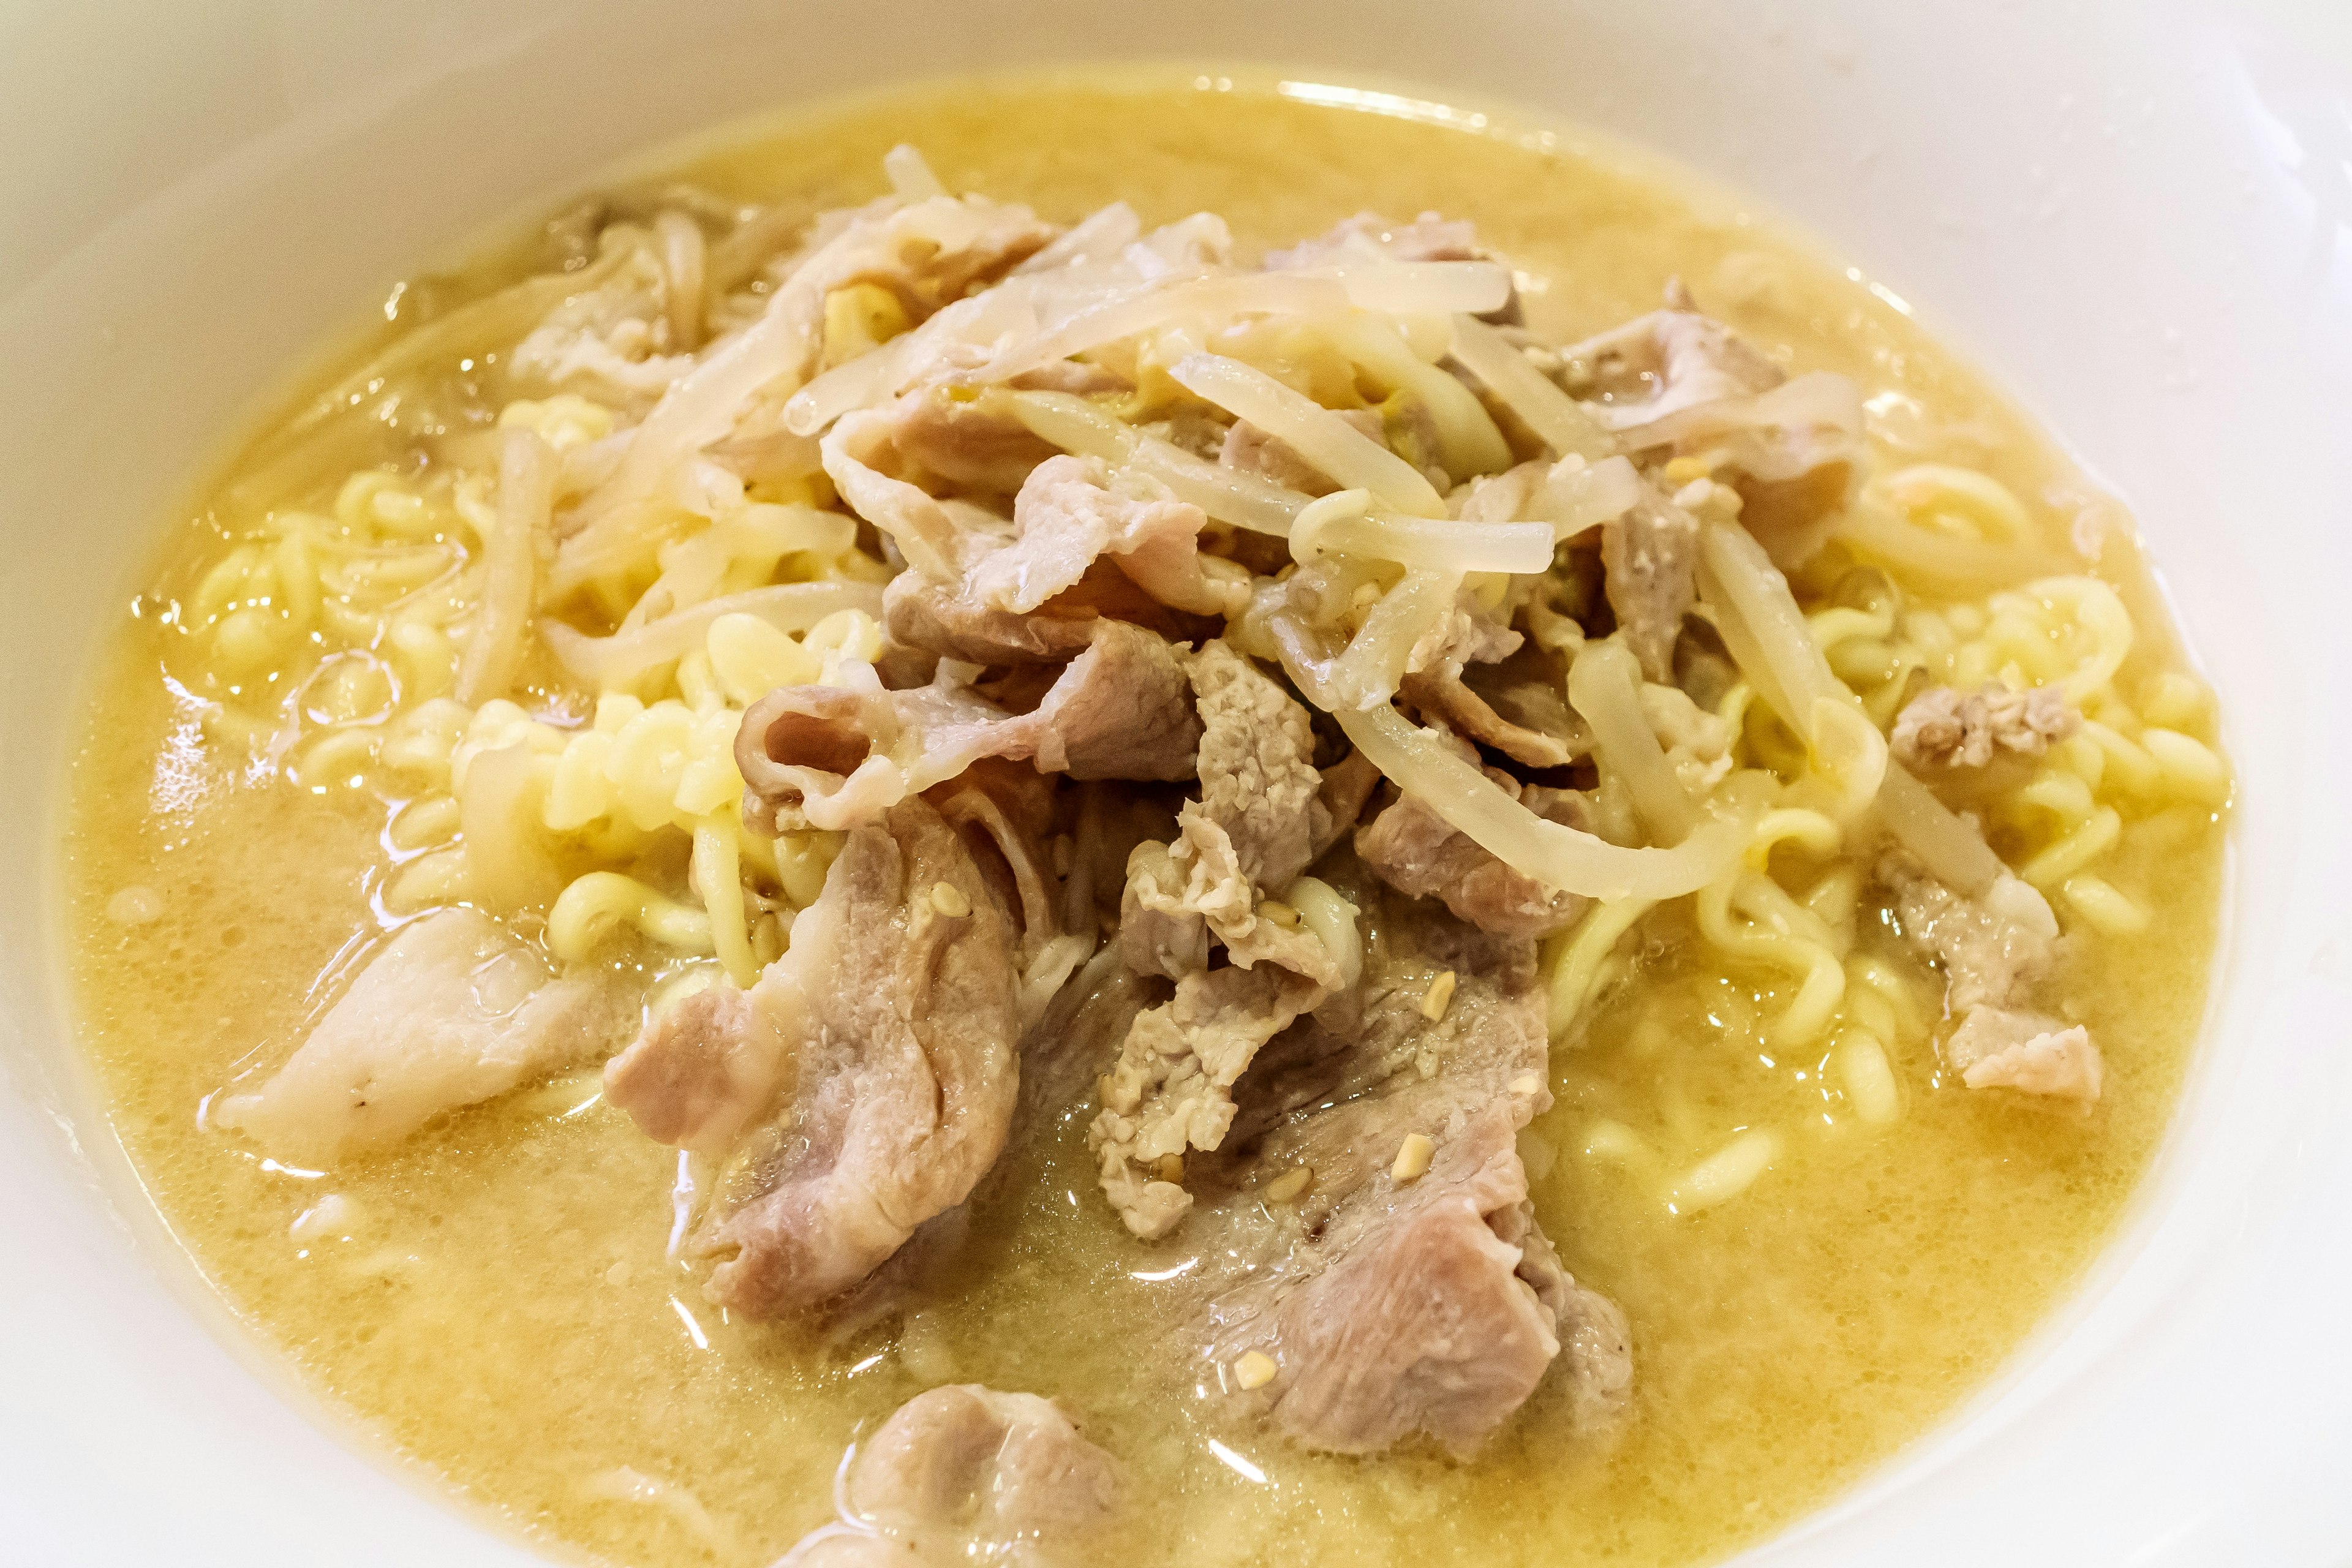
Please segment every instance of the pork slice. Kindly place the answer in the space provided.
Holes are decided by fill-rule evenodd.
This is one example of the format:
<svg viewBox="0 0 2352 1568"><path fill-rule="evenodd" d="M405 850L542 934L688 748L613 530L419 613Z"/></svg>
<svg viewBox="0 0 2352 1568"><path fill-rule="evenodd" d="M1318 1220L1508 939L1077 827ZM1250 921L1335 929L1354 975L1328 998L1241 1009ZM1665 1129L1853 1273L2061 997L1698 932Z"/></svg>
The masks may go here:
<svg viewBox="0 0 2352 1568"><path fill-rule="evenodd" d="M1058 450L1030 431L1000 401L960 396L944 384L923 385L903 395L891 405L890 441L899 454L951 484L1008 496L1019 490L1038 466L1055 457Z"/></svg>
<svg viewBox="0 0 2352 1568"><path fill-rule="evenodd" d="M718 1260L706 1290L713 1300L757 1319L815 1306L861 1281L926 1220L961 1202L1003 1148L1017 1089L1018 976L1013 923L962 839L928 803L909 799L848 836L817 900L794 920L790 948L740 997L703 992L665 1013L605 1068L606 1095L656 1140L679 1142L723 1163L688 1239L694 1255Z"/></svg>
<svg viewBox="0 0 2352 1568"><path fill-rule="evenodd" d="M1033 612L1055 595L1077 585L1097 558L1108 556L1133 580L1163 602L1193 613L1218 614L1236 608L1226 583L1213 583L1204 576L1196 540L1207 519L1198 507L1159 492L1111 489L1107 468L1097 459L1056 455L1032 470L1014 500L1013 536L1000 542L992 539L967 557L962 591L987 606L1020 613Z"/></svg>
<svg viewBox="0 0 2352 1568"><path fill-rule="evenodd" d="M769 1104L776 1089L790 1051L774 1012L755 1005L750 994L730 985L719 985L676 998L649 1019L632 1046L606 1067L607 1096L629 1113L641 1131L655 1141L714 1158L722 1157Z"/></svg>
<svg viewBox="0 0 2352 1568"><path fill-rule="evenodd" d="M1276 1425L1309 1447L1344 1453L1375 1452L1423 1432L1460 1458L1467 1458L1528 1397L1560 1352L1564 1308L1573 1314L1589 1358L1578 1387L1598 1406L1620 1404L1631 1381L1627 1331L1613 1304L1565 1280L1547 1240L1530 1259L1531 1215L1509 1110L1495 1103L1449 1127L1430 1170L1414 1182L1339 1210L1322 1239L1328 1265L1267 1305L1264 1316L1218 1338L1218 1352L1228 1365L1253 1348L1276 1363L1269 1412ZM1229 1298L1220 1308L1235 1313L1245 1302Z"/></svg>
<svg viewBox="0 0 2352 1568"><path fill-rule="evenodd" d="M1150 1239L1167 1235L1185 1211L1182 1189L1158 1174L1161 1162L1216 1146L1232 1114L1231 1088L1265 1041L1328 996L1340 981L1336 961L1316 936L1264 902L1303 873L1329 824L1306 710L1246 658L1217 639L1186 661L1204 728L1198 755L1201 797L1180 807L1173 843L1139 843L1129 856L1118 943L1131 968L1176 979L1173 999L1138 1016L1103 1087L1102 1108L1089 1131L1105 1191L1130 1230ZM1211 969L1212 939L1223 948L1228 966Z"/></svg>
<svg viewBox="0 0 2352 1568"><path fill-rule="evenodd" d="M1187 618L1238 612L1248 590L1243 570L1199 553L1198 538L1206 516L1146 479L1123 475L1116 484L1098 459L1049 455L1024 472L1009 521L942 502L867 468L845 470L877 510L888 507L907 520L899 526L927 541L929 548L886 593L885 614L894 638L907 645L982 664L1033 663L1066 657L1091 640L1093 620L1108 616L1171 632ZM984 409L958 416L974 424L992 417ZM879 460L880 453L866 448L865 461Z"/></svg>
<svg viewBox="0 0 2352 1568"><path fill-rule="evenodd" d="M1263 264L1269 271L1325 265L1342 259L1365 246L1403 261L1469 260L1482 258L1473 222L1465 219L1446 219L1433 212L1425 212L1409 223L1397 223L1368 209L1339 221L1323 234L1294 247L1267 252Z"/></svg>
<svg viewBox="0 0 2352 1568"><path fill-rule="evenodd" d="M806 1536L785 1555L777 1568L896 1568L985 1560L1045 1564L1090 1563L1119 1506L1122 1479L1117 1461L1086 1437L1055 1403L1032 1394L1000 1392L977 1384L934 1387L904 1404L849 1459L839 1493L844 1518Z"/></svg>
<svg viewBox="0 0 2352 1568"><path fill-rule="evenodd" d="M2079 729L2083 719L2057 688L2044 687L2021 691L1995 682L1967 695L1946 686L1931 687L1907 703L1898 715L1890 738L1890 749L1899 761L1913 767L1979 768L1987 765L2000 751L2028 758L2042 754L2053 742L2068 738Z"/></svg>
<svg viewBox="0 0 2352 1568"><path fill-rule="evenodd" d="M1628 452L1707 453L1742 500L1741 520L1787 569L1819 549L1832 514L1843 505L1863 455L1863 415L1859 391L1844 377L1818 373L1791 382L1779 365L1720 322L1699 313L1679 283L1670 287L1666 308L1561 352L1572 392L1599 399L1591 408Z"/></svg>
<svg viewBox="0 0 2352 1568"><path fill-rule="evenodd" d="M1153 954L1204 954L1210 934L1235 951L1236 962L1250 964L1261 897L1286 888L1307 865L1330 817L1320 795L1323 776L1314 768L1312 724L1304 707L1222 638L1183 660L1202 727L1197 755L1201 796L1179 809L1177 839L1165 847L1138 847L1129 862L1128 889L1122 900L1122 938L1137 968L1174 975L1183 972L1155 960ZM1131 940L1125 931L1129 917L1139 921ZM1198 933L1181 928L1198 921Z"/></svg>
<svg viewBox="0 0 2352 1568"><path fill-rule="evenodd" d="M1580 895L1546 888L1508 865L1448 823L1418 796L1404 793L1355 832L1355 849L1365 867L1393 889L1411 897L1437 899L1457 917L1501 936L1542 937L1571 926L1591 901ZM1526 785L1500 769L1483 770L1500 787L1549 819L1581 827L1589 826L1581 797L1572 793ZM1475 761L1475 752L1456 738L1454 749Z"/></svg>
<svg viewBox="0 0 2352 1568"><path fill-rule="evenodd" d="M1051 778L992 759L976 763L955 781L934 790L929 797L946 820L993 848L993 856L982 858L982 873L1001 872L1001 900L1014 913L1020 931L1020 956L1024 968L1063 931L1063 887L1045 842L1056 813Z"/></svg>
<svg viewBox="0 0 2352 1568"><path fill-rule="evenodd" d="M1181 1221L1192 1200L1177 1180L1186 1151L1216 1149L1234 1116L1233 1087L1265 1043L1327 996L1337 981L1336 971L1314 935L1296 931L1266 943L1267 955L1286 959L1246 969L1231 966L1188 973L1177 981L1173 1000L1137 1015L1121 1045L1119 1057L1100 1085L1101 1108L1088 1131L1104 1191L1128 1229L1146 1240L1165 1237Z"/></svg>
<svg viewBox="0 0 2352 1568"><path fill-rule="evenodd" d="M1454 731L1491 748L1532 769L1569 766L1591 752L1591 733L1565 700L1565 674L1556 655L1534 643L1527 643L1498 663L1419 671L1404 677L1400 692L1425 713L1440 719Z"/></svg>
<svg viewBox="0 0 2352 1568"><path fill-rule="evenodd" d="M1201 816L1229 840L1241 874L1260 886L1280 889L1307 868L1325 809L1319 798L1321 774L1312 766L1313 733L1306 708L1221 638L1207 644L1186 660L1187 678L1196 697L1203 730L1198 755Z"/></svg>
<svg viewBox="0 0 2352 1568"><path fill-rule="evenodd" d="M1944 1058L1969 1089L2000 1087L2089 1102L2097 1099L2103 1083L2102 1061L2087 1030L2032 1011L2027 1005L2037 984L2049 973L2058 955L2059 934L2054 916L2040 892L2005 870L1979 898L1966 898L1941 883L1900 852L1890 851L1879 859L1878 877L1893 894L1897 927L1916 952L1941 966L1946 977L1945 1015L1958 1023L1943 1044Z"/></svg>
<svg viewBox="0 0 2352 1568"><path fill-rule="evenodd" d="M1594 413L1613 427L1639 426L1686 407L1768 390L1786 380L1785 371L1723 323L1697 312L1678 284L1669 290L1668 306L1559 351L1573 391L1598 401Z"/></svg>
<svg viewBox="0 0 2352 1568"><path fill-rule="evenodd" d="M2021 1004L2055 963L2059 930L2050 906L2039 892L2005 870L1980 898L1964 898L1899 852L1890 851L1877 864L1878 879L1894 894L1894 910L1900 931L1916 953L1937 963L1946 973L1946 1013L1957 1018L1980 1004L2006 1007Z"/></svg>
<svg viewBox="0 0 2352 1568"><path fill-rule="evenodd" d="M1091 605L1056 601L1025 616L983 605L919 572L901 572L884 587L884 624L894 642L911 649L984 666L1057 664L1075 657L1090 647L1101 614Z"/></svg>
<svg viewBox="0 0 2352 1568"><path fill-rule="evenodd" d="M1190 889L1192 865L1178 865L1168 842L1146 841L1134 846L1125 868L1116 940L1129 965L1139 973L1176 978L1206 968L1209 956L1209 933L1202 897Z"/></svg>
<svg viewBox="0 0 2352 1568"><path fill-rule="evenodd" d="M848 666L842 686L782 687L747 710L734 753L747 787L746 819L755 829L773 834L803 820L822 828L845 829L872 822L893 805L951 778L984 757L1032 762L1039 772L1063 772L1075 778L1176 779L1191 776L1201 729L1182 668L1170 647L1156 635L1121 621L1097 620L1086 650L1061 669L1033 710L1012 714L950 679L904 690L886 690L871 671Z"/></svg>
<svg viewBox="0 0 2352 1568"><path fill-rule="evenodd" d="M2031 1094L2090 1102L2098 1100L2103 1083L2103 1061L2086 1029L2044 1015L1983 1005L1973 1007L1945 1044L1945 1058L1969 1089L2005 1088Z"/></svg>
<svg viewBox="0 0 2352 1568"><path fill-rule="evenodd" d="M1635 654L1646 681L1665 685L1673 682L1675 652L1685 617L1696 600L1696 567L1700 531L1696 518L1645 483L1633 507L1617 520L1602 524L1601 550L1605 595L1629 648Z"/></svg>
<svg viewBox="0 0 2352 1568"><path fill-rule="evenodd" d="M1361 1023L1343 1037L1314 1019L1296 1026L1249 1076L1225 1149L1186 1179L1192 1194L1202 1343L1212 1383L1310 1447L1370 1453L1422 1432L1458 1455L1473 1453L1537 1387L1567 1346L1572 1406L1596 1423L1622 1408L1631 1379L1625 1321L1610 1301L1572 1280L1535 1221L1515 1135L1548 1101L1543 992L1530 943L1480 932L1426 905L1411 905L1365 886L1358 895L1380 905L1364 973ZM1396 1157L1416 1137L1433 1146L1425 1172L1398 1173ZM1276 1178L1305 1172L1310 1184L1288 1200L1268 1197ZM1257 1387L1238 1371L1253 1352L1273 1364ZM1431 984L1445 972L1456 977L1442 1009L1431 1007Z"/></svg>
<svg viewBox="0 0 2352 1568"><path fill-rule="evenodd" d="M1466 666L1503 660L1518 649L1525 638L1465 585L1454 601L1408 653L1406 673L1446 669L1457 674Z"/></svg>
<svg viewBox="0 0 2352 1568"><path fill-rule="evenodd" d="M936 197L903 205L875 217L856 216L831 242L815 247L789 279L800 282L803 271L825 291L865 281L889 289L918 321L994 280L1049 243L1058 232L1025 206L969 195Z"/></svg>
<svg viewBox="0 0 2352 1568"><path fill-rule="evenodd" d="M1206 516L1147 477L1113 474L1099 459L1055 454L994 401L961 403L937 387L918 387L885 407L843 417L821 443L822 458L845 505L894 539L914 570L938 586L947 605L932 617L953 624L957 612L1030 615L1083 582L1097 561L1108 562L1154 601L1186 614L1217 616L1238 611L1247 593L1245 574L1199 554L1198 538ZM965 500L940 500L906 476L908 462L973 489L1015 489L1010 519Z"/></svg>
<svg viewBox="0 0 2352 1568"><path fill-rule="evenodd" d="M1315 834L1310 848L1310 864L1321 858L1338 840L1352 832L1383 778L1377 766L1360 752L1352 749L1330 767L1323 770L1318 794L1324 809L1323 825Z"/></svg>
<svg viewBox="0 0 2352 1568"><path fill-rule="evenodd" d="M213 1109L212 1121L247 1134L288 1163L318 1165L395 1144L445 1112L494 1098L532 1079L604 1054L627 1032L635 1010L614 978L599 971L559 978L541 956L485 914L461 907L439 910L406 925L363 969L283 1066L258 1090L223 1098Z"/></svg>

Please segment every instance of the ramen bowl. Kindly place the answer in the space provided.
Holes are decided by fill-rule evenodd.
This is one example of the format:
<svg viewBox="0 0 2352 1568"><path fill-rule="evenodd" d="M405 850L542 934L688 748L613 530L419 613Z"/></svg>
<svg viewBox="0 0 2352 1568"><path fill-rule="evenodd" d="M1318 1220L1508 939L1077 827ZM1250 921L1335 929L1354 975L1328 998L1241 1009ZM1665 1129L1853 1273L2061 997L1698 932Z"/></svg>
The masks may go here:
<svg viewBox="0 0 2352 1568"><path fill-rule="evenodd" d="M518 211L549 206L652 150L795 101L928 76L1200 56L1203 39L1284 72L1294 96L1485 130L1486 106L1517 105L1664 154L1811 230L2011 391L2137 514L2186 635L2221 695L2239 782L2224 935L2198 1064L2165 1149L2100 1263L2042 1331L1964 1407L1852 1492L1742 1560L1775 1563L2342 1562L2352 1550L2352 1352L2337 1321L2352 1283L2343 1218L2352 1193L2352 847L2342 807L2352 748L2340 628L2352 580L2352 27L2325 13L2176 1L2047 8L1747 4L1194 6L1180 16L1075 5L901 5L882 21L805 5L164 5L96 0L18 19L0 60L0 521L13 613L0 623L0 863L16 895L0 907L0 1237L15 1282L0 1300L0 1506L26 1562L488 1564L536 1560L305 1394L213 1297L147 1202L73 1053L55 914L65 772L89 659L175 505L356 309Z"/></svg>

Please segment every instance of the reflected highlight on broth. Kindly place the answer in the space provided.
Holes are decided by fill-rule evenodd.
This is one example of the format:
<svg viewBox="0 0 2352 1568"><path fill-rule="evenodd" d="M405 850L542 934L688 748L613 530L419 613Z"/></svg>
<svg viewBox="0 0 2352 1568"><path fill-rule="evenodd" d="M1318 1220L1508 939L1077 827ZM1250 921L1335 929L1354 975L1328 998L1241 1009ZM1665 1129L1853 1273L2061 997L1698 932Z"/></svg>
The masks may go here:
<svg viewBox="0 0 2352 1568"><path fill-rule="evenodd" d="M249 1323L383 1442L548 1544L628 1563L1704 1562L1760 1538L1897 1450L1986 1379L2074 1281L2113 1225L2170 1115L2203 1004L2230 784L2213 701L2175 642L2124 513L1891 300L1720 197L1568 133L1295 84L1146 77L937 87L798 119L568 210L457 274L404 285L384 339L272 424L172 541L108 657L77 771L68 910L85 1031L133 1163L210 1279Z"/></svg>

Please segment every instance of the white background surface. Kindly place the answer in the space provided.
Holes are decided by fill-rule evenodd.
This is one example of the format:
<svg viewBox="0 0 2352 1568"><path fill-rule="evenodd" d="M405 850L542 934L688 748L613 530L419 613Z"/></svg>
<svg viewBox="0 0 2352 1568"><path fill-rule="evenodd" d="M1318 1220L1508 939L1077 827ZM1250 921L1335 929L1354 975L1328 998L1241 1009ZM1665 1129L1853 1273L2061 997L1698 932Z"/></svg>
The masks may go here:
<svg viewBox="0 0 2352 1568"><path fill-rule="evenodd" d="M1115 54L1267 59L1317 78L1402 74L1434 95L1518 100L1669 153L1809 226L1990 367L2135 506L2225 702L2242 793L2226 968L2197 1082L2157 1174L2095 1279L1985 1397L1853 1495L1754 1555L1768 1563L2336 1564L2352 1562L2352 5L1759 3L1013 5L911 0L889 6L227 0L19 0L0 13L0 1559L44 1564L505 1563L530 1559L341 1441L218 1316L147 1208L67 1052L48 925L67 719L91 642L114 616L163 516L259 395L419 264L653 142L827 89L914 75Z"/></svg>

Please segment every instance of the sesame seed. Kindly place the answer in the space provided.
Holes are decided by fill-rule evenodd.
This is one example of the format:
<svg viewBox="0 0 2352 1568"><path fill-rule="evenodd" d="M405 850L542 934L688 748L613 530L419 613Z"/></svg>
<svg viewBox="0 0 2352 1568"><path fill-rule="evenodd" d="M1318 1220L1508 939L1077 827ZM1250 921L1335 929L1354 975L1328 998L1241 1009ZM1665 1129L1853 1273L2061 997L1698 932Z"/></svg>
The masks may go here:
<svg viewBox="0 0 2352 1568"><path fill-rule="evenodd" d="M1398 1184L1406 1184L1416 1180L1429 1169L1433 1153L1433 1142L1428 1136L1416 1132L1407 1136L1402 1142L1391 1168L1391 1176Z"/></svg>
<svg viewBox="0 0 2352 1568"><path fill-rule="evenodd" d="M1420 1009L1423 1016L1433 1022L1443 1020L1456 988L1457 979L1455 972L1448 970L1439 974L1430 984L1420 1005Z"/></svg>
<svg viewBox="0 0 2352 1568"><path fill-rule="evenodd" d="M956 919L966 917L971 912L971 906L967 897L958 889L949 882L941 881L935 884L930 892L930 902L935 910L943 917Z"/></svg>
<svg viewBox="0 0 2352 1568"><path fill-rule="evenodd" d="M1265 1188L1265 1197L1275 1204L1287 1204L1302 1196L1310 1189L1313 1180L1312 1167L1302 1165L1287 1171L1273 1179Z"/></svg>
<svg viewBox="0 0 2352 1568"><path fill-rule="evenodd" d="M1295 908L1278 900L1267 899L1259 903L1256 912L1259 916L1286 931L1299 930L1301 916Z"/></svg>
<svg viewBox="0 0 2352 1568"><path fill-rule="evenodd" d="M1276 1362L1263 1352L1250 1351L1240 1357L1234 1364L1234 1380L1240 1388L1245 1391L1257 1389L1271 1382L1278 1370Z"/></svg>

